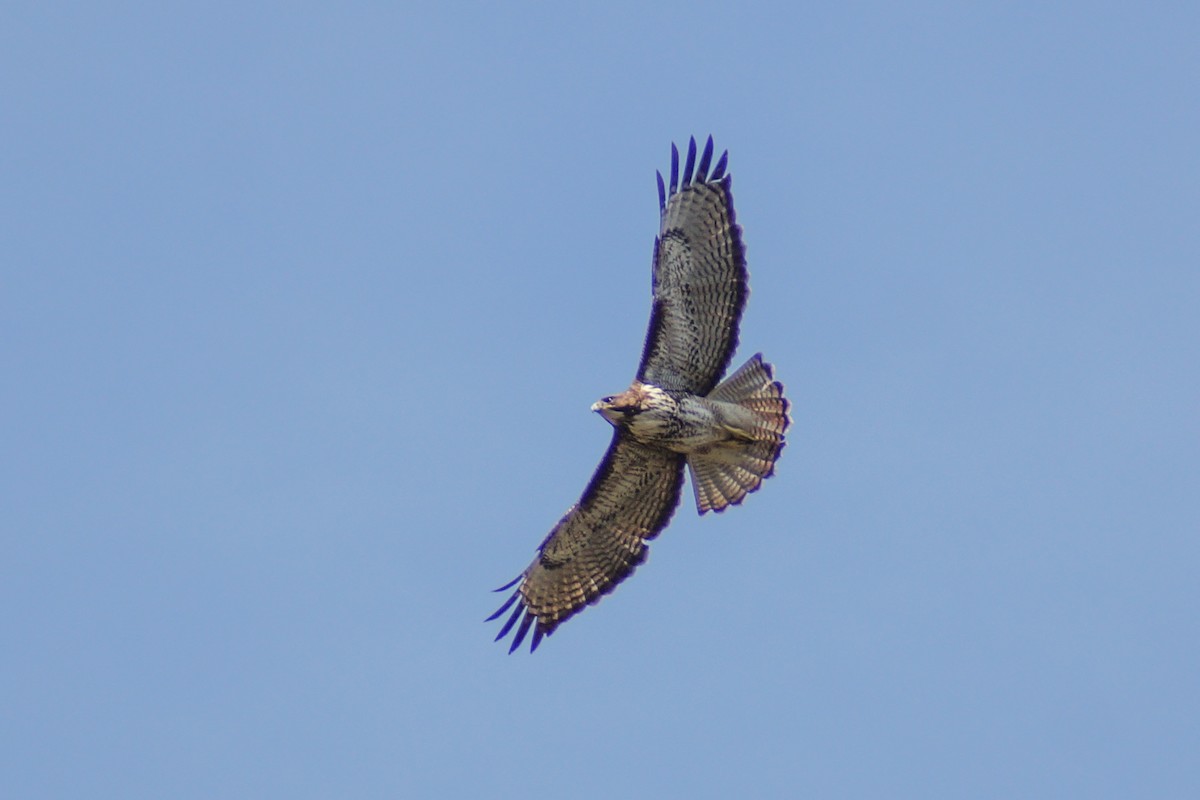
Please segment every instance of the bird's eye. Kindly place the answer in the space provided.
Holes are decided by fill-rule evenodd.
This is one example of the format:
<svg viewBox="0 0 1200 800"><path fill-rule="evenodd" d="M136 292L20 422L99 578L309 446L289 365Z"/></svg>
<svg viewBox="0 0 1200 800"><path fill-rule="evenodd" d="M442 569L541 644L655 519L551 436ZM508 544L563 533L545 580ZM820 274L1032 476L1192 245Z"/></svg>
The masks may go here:
<svg viewBox="0 0 1200 800"><path fill-rule="evenodd" d="M613 396L606 396L601 399L601 402L608 404L611 404L614 398Z"/></svg>

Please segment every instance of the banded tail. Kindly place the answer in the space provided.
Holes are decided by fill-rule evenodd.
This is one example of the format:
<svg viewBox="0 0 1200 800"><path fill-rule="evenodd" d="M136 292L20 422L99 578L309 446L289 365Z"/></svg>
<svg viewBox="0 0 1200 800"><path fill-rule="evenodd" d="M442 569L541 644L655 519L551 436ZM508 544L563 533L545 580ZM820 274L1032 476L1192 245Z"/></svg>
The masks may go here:
<svg viewBox="0 0 1200 800"><path fill-rule="evenodd" d="M720 512L730 505L741 503L746 495L758 489L764 479L773 474L775 464L785 444L785 434L790 422L788 401L783 395L783 386L774 379L773 368L758 353L722 382L706 398L710 400L734 405L743 412L738 414L738 423L730 429L735 432L735 438L726 445L718 446L703 455L696 453L689 455L688 462L698 510L700 514L710 511Z"/></svg>

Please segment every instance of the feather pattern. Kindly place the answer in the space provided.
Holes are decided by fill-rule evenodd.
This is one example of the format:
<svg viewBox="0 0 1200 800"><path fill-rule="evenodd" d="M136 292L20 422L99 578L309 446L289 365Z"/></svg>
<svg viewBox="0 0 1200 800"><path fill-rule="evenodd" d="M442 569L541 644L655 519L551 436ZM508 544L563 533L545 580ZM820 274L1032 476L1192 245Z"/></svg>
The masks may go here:
<svg viewBox="0 0 1200 800"><path fill-rule="evenodd" d="M714 450L706 454L694 453L687 461L699 514L709 511L721 512L730 505L738 504L750 493L758 489L762 481L773 474L775 464L785 444L785 433L790 424L789 405L780 383L774 380L773 367L762 360L761 354L757 354L712 390L707 399L718 403L733 404L750 414L744 430L750 441L738 447Z"/></svg>
<svg viewBox="0 0 1200 800"><path fill-rule="evenodd" d="M652 313L637 379L669 389L703 395L712 390L728 365L737 344L737 330L748 293L748 275L740 227L736 224L732 201L730 176L724 175L727 154L722 155L713 176L706 174L712 151L712 140L709 136L696 171L696 142L691 139L680 183L678 150L672 146L670 193L660 193L661 222L654 252L652 286Z"/></svg>
<svg viewBox="0 0 1200 800"><path fill-rule="evenodd" d="M521 618L510 652L516 650L535 619L537 623L530 651L561 623L612 590L646 558L646 544L664 528L679 502L683 478L683 456L665 450L646 446L621 431L615 431L609 449L578 503L566 513L539 548L538 555L519 578L519 588L488 621L498 618L520 598L521 602L495 639L503 639Z"/></svg>

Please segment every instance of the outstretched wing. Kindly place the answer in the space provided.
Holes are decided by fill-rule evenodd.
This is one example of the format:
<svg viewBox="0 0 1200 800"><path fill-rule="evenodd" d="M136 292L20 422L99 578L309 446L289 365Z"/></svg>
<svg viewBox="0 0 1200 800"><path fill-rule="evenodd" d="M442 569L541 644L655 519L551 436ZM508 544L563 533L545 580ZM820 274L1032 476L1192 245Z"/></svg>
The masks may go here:
<svg viewBox="0 0 1200 800"><path fill-rule="evenodd" d="M536 649L542 637L553 632L558 625L612 590L646 558L647 543L665 527L679 501L683 477L683 456L659 449L646 447L619 430L579 502L566 513L539 547L538 555L518 579L496 591L502 591L519 583L515 592L489 620L496 619L520 600L496 638L501 639L520 621L510 652L515 651L536 621L530 652Z"/></svg>
<svg viewBox="0 0 1200 800"><path fill-rule="evenodd" d="M661 216L660 232L655 243L653 270L653 308L637 378L643 382L702 395L714 388L728 365L737 343L739 323L748 293L748 278L740 227L736 225L731 192L731 177L725 174L728 153L723 154L709 175L713 144L710 136L697 166L695 139L690 140L686 163L680 176L678 151L673 144L669 193L659 172L658 181Z"/></svg>

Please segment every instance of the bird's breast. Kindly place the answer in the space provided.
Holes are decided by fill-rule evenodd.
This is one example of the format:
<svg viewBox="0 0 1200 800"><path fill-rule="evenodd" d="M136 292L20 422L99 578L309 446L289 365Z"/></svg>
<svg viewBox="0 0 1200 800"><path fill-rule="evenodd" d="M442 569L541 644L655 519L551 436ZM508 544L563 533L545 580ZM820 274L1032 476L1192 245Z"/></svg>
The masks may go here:
<svg viewBox="0 0 1200 800"><path fill-rule="evenodd" d="M703 398L687 395L676 397L657 387L647 386L639 410L627 420L627 430L642 443L686 454L701 448L705 448L728 438L728 433L721 425L711 405Z"/></svg>

